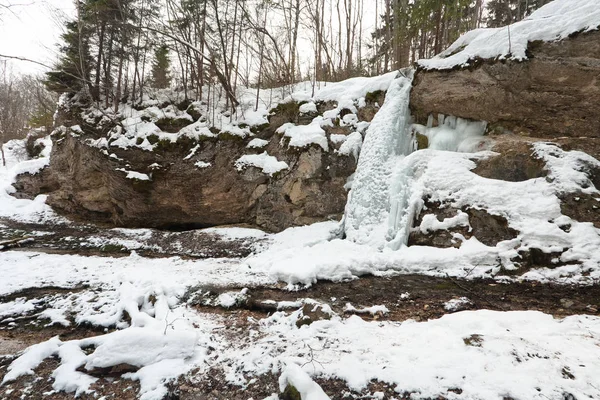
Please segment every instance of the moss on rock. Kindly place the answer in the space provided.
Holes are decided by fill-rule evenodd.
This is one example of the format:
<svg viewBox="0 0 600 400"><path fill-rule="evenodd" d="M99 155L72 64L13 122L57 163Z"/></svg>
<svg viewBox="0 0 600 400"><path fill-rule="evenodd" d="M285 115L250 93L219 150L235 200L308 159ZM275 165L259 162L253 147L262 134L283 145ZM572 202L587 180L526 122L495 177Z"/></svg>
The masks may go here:
<svg viewBox="0 0 600 400"><path fill-rule="evenodd" d="M289 384L288 384L282 394L282 400L302 400L301 394L300 393L293 385Z"/></svg>

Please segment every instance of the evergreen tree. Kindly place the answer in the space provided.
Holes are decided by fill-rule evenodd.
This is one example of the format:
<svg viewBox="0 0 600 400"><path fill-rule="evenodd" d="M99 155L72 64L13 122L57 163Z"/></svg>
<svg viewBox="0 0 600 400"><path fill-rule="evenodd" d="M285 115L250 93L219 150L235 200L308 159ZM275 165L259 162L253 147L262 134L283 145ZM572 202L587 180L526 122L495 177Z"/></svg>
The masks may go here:
<svg viewBox="0 0 600 400"><path fill-rule="evenodd" d="M154 60L152 64L151 79L153 87L161 89L169 87L171 79L170 74L170 66L169 51L167 45L162 45L156 49L154 55Z"/></svg>
<svg viewBox="0 0 600 400"><path fill-rule="evenodd" d="M493 28L505 26L520 21L537 9L551 1L552 0L490 0L486 6L488 14L486 21L486 25Z"/></svg>
<svg viewBox="0 0 600 400"><path fill-rule="evenodd" d="M416 59L430 57L440 52L459 37L463 33L479 26L482 0L418 0L409 2L405 0L388 0L385 12L381 17L383 23L372 35L373 41L378 44L373 58L368 61L373 65L383 63L383 71L407 66Z"/></svg>
<svg viewBox="0 0 600 400"><path fill-rule="evenodd" d="M79 30L81 26L75 21L69 21L66 25L66 31L61 37L64 42L60 49L62 55L58 62L54 65L54 69L46 74L45 84L50 91L61 93L75 93L86 87L91 83L90 78L90 69L93 64L93 60L90 55L89 44L90 30L83 24L81 36Z"/></svg>

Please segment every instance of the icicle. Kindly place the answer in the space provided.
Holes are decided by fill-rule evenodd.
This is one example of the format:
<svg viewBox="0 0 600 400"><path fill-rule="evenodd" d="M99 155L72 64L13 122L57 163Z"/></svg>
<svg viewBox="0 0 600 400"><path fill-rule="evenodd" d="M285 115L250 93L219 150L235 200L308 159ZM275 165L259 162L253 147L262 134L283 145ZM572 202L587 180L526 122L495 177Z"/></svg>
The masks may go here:
<svg viewBox="0 0 600 400"><path fill-rule="evenodd" d="M427 126L427 128L432 128L433 126L433 121L434 119L432 114L431 113L428 117Z"/></svg>
<svg viewBox="0 0 600 400"><path fill-rule="evenodd" d="M379 247L383 247L389 235L388 228L388 217L390 213L390 183L395 164L403 157L409 154L414 150L409 107L409 102L413 73L410 68L401 72L402 77L394 80L388 90L384 104L376 115L367 131L359 159L352 190L346 208L344 223L344 231L348 239L360 243L370 244Z"/></svg>

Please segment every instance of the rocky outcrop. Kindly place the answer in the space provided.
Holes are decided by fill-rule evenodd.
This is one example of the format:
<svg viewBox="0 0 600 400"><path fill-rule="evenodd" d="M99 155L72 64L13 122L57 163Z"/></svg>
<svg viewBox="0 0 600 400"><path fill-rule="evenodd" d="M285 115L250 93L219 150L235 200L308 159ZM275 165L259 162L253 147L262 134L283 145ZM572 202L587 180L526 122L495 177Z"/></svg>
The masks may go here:
<svg viewBox="0 0 600 400"><path fill-rule="evenodd" d="M408 241L408 246L428 246L441 248L460 247L463 241L474 237L480 242L488 246L494 247L501 242L519 238L520 231L512 228L504 216L493 213L476 203L457 208L451 200L441 203L425 197L420 211L415 217ZM536 179L542 178L550 183L555 179L549 172L550 168L545 161L536 154L535 146L536 142L549 142L538 138L527 138L516 135L509 134L494 137L490 156L482 158L475 157L475 167L470 171L474 174L489 179L508 182L515 182L525 185L536 185ZM580 189L575 186L571 190L560 191L556 193L562 215L568 217L565 222L557 222L558 227L565 232L570 232L574 223L590 223L600 229L600 196L597 191L600 187L600 162L594 162L583 154L576 168L586 176L586 182L582 182ZM513 261L524 267L548 266L553 268L562 264L553 261L569 248L549 253L535 247L519 252L519 257ZM571 147L581 148L578 140L571 141L566 137L554 144L570 152ZM426 218L434 218L440 223L438 227L432 229L430 224L424 222ZM537 206L534 202L527 207L530 211L537 212ZM445 227L442 221L458 221ZM547 196L555 196L550 189Z"/></svg>
<svg viewBox="0 0 600 400"><path fill-rule="evenodd" d="M509 61L477 60L470 68L445 71L434 71L418 70L415 76L411 100L411 108L417 120L425 124L429 115L445 114L475 120L489 121L488 130L491 134L514 133L520 135L543 138L574 137L600 138L600 113L597 108L600 103L600 30L574 35L568 39L556 42L540 42L528 43L528 60L523 62Z"/></svg>
<svg viewBox="0 0 600 400"><path fill-rule="evenodd" d="M478 160L472 172L484 178L513 182L526 182L540 177L552 182L546 163L536 155L533 144L537 142L549 142L566 151L582 151L600 160L600 34L600 30L572 35L567 39L555 42L530 42L527 51L528 59L522 62L502 60L475 60L467 67L444 70L418 69L415 75L411 97L411 110L417 123L437 125L438 114L451 115L471 120L483 120L488 122L486 134L490 148L496 155ZM458 247L465 238L475 237L487 246L495 246L498 242L516 238L520 233L509 228L504 218L481 209L465 207L457 209L450 204L432 203L423 198L424 206L420 214L416 216L408 244L441 247ZM600 228L600 197L589 186L600 189L600 170L597 163L581 162L579 168L590 180L579 190L557 193L562 213L574 221L592 223L596 228ZM467 213L469 226L459 225L434 231L424 231L418 228L425 217L432 213L440 222L455 217L461 213ZM557 266L549 261L562 253L546 253L534 247L521 254L519 264L527 266ZM559 226L564 232L570 232L571 225Z"/></svg>
<svg viewBox="0 0 600 400"><path fill-rule="evenodd" d="M270 231L279 231L291 226L307 224L330 219L340 219L346 202L348 178L356 168L355 155L338 153L339 135L348 135L355 130L338 122L325 128L328 139L332 133L338 135L338 141L329 141L329 152L315 144L299 147L286 146L281 134L276 131L283 123L309 124L315 116L300 114L298 103L290 102L274 110L267 125L253 128L254 136L242 137L222 132L194 140L180 135L175 143L164 139L156 142L152 151L136 147L122 148L116 145L100 148L94 144L107 135L107 128L100 129L98 124L87 125L72 108L59 110L60 124L66 128L55 131L50 166L37 175L22 175L15 185L19 197L33 197L39 194L48 194L47 203L60 213L75 219L126 227L149 227L178 230L232 224L251 224ZM289 166L273 174L251 165L235 165L241 156L265 153ZM378 106L372 101L360 110L362 120L372 118ZM317 112L321 113L336 107L331 103L319 103ZM259 147L247 147L252 138L264 140Z"/></svg>

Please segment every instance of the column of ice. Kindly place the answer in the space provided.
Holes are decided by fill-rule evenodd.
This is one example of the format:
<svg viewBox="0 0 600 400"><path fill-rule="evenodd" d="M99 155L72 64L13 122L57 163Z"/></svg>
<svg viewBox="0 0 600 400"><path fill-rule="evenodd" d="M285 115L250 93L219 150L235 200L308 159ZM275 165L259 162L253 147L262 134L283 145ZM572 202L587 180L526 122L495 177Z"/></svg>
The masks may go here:
<svg viewBox="0 0 600 400"><path fill-rule="evenodd" d="M411 153L413 149L413 144L410 132L410 120L409 101L412 82L412 70L404 70L404 76L393 81L387 92L384 104L376 115L367 131L359 159L352 187L345 210L344 229L347 239L358 243L371 245L382 248L390 238L388 218L390 214L390 188L394 166L405 156Z"/></svg>

